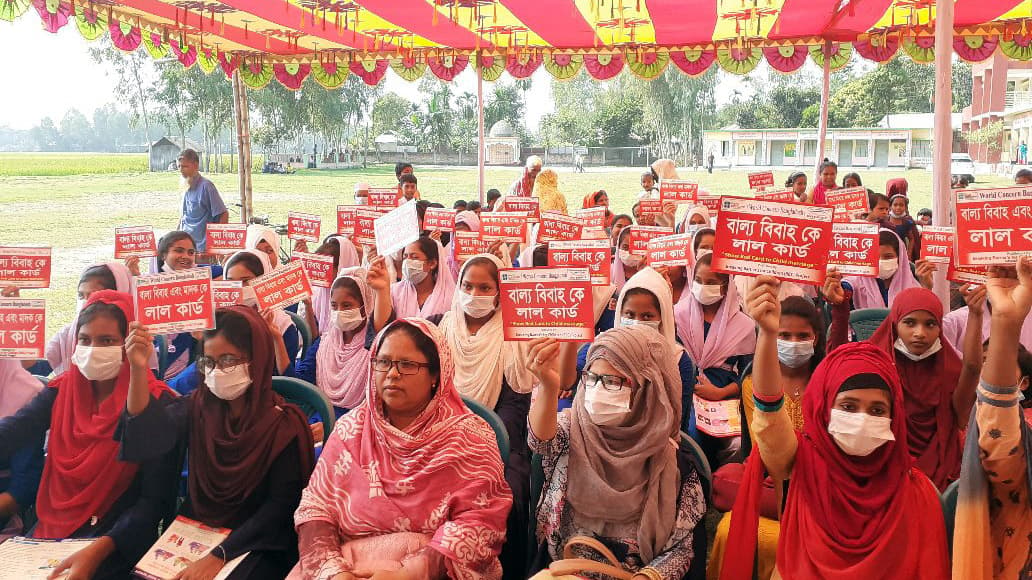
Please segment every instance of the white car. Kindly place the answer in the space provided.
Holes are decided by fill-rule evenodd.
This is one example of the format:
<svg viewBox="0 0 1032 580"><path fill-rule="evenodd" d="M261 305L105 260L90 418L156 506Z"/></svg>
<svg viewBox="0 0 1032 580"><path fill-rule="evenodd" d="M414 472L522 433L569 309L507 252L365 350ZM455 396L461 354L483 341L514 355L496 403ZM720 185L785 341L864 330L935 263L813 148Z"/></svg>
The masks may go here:
<svg viewBox="0 0 1032 580"><path fill-rule="evenodd" d="M975 166L973 161L969 154L965 153L952 153L951 158L951 176L963 176L970 183L975 183Z"/></svg>

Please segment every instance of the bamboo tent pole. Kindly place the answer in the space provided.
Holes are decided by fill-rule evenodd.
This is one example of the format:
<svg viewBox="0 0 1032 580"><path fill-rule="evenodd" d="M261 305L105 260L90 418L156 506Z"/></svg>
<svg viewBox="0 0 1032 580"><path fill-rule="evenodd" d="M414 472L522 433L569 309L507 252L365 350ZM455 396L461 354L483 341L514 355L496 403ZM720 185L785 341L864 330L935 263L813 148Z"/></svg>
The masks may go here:
<svg viewBox="0 0 1032 580"><path fill-rule="evenodd" d="M936 0L935 45L935 81L933 137L933 221L938 225L952 226L955 222L951 206L951 157L953 140L952 117L952 66L954 23L954 0ZM942 302L945 308L949 308L949 292L945 268L938 268L934 276L933 290Z"/></svg>

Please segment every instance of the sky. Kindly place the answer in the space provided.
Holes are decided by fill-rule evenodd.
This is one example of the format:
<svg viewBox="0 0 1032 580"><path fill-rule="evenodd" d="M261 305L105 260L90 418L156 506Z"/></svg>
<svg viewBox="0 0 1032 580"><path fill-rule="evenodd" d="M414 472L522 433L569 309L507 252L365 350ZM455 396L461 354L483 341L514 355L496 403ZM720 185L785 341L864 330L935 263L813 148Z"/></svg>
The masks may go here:
<svg viewBox="0 0 1032 580"><path fill-rule="evenodd" d="M88 54L90 43L83 39L72 22L53 34L46 32L33 14L28 14L12 22L0 21L0 55L0 77L6 80L17 79L16 90L5 90L0 111L0 125L20 129L28 129L34 126L46 115L58 122L70 108L76 108L90 118L95 109L118 99L115 93L116 78L105 66L95 63ZM542 117L554 110L551 93L550 75L541 66L533 77L533 84L527 95L527 127L533 131L538 129ZM414 83L408 83L388 71L384 88L414 101L419 99ZM717 90L718 104L726 101L735 89L745 88L742 77L723 75ZM470 67L456 78L457 92L476 92L476 74ZM485 83L485 95L491 91L490 83ZM95 42L108 42L103 38Z"/></svg>

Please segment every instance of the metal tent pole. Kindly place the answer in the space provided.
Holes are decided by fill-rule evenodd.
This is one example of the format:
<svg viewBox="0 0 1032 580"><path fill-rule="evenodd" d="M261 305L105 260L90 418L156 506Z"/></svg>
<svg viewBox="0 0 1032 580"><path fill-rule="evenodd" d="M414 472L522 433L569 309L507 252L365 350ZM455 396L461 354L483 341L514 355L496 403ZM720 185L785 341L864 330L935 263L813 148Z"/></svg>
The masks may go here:
<svg viewBox="0 0 1032 580"><path fill-rule="evenodd" d="M952 121L952 66L954 23L954 0L936 0L935 45L935 77L933 143L933 210L934 224L950 226L954 225L951 204L951 158L953 138ZM949 308L949 290L945 268L939 268L934 275L933 290L942 302L945 308Z"/></svg>
<svg viewBox="0 0 1032 580"><path fill-rule="evenodd" d="M486 157L485 144L484 111L483 80L483 76L480 59L480 51L474 54L476 59L477 83L478 123L477 154L478 166L478 188L479 200L482 205L486 204L485 191L485 155Z"/></svg>

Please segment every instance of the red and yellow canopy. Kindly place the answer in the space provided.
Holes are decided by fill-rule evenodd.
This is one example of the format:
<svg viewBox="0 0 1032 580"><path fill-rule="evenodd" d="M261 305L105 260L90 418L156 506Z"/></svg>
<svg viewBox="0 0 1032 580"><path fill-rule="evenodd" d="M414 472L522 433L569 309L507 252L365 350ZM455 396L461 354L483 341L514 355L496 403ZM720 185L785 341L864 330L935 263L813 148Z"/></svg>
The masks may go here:
<svg viewBox="0 0 1032 580"><path fill-rule="evenodd" d="M517 78L526 78L542 65L557 79L571 78L583 68L596 79L610 78L626 67L643 79L658 76L671 62L689 76L701 74L715 63L728 72L747 74L764 58L777 70L788 73L799 69L809 57L820 63L829 57L833 67L843 66L855 51L862 57L884 63L901 49L919 63L933 60L934 0L496 0L0 0L0 19L9 20L35 13L51 33L72 22L88 40L108 35L115 46L128 52L142 47L156 58L174 56L185 66L199 65L208 73L218 67L229 76L238 67L247 85L258 89L274 78L290 89L299 88L308 74L325 87L337 87L352 73L371 85L380 82L389 67L408 81L430 72L447 81L469 66L479 67L487 80L496 80L504 71ZM954 50L965 60L985 60L998 49L1011 59L1032 59L1032 2L1025 0L956 0ZM824 40L835 42L825 55Z"/></svg>

